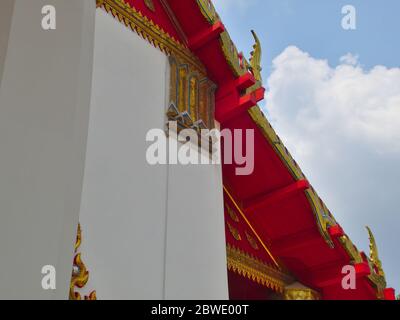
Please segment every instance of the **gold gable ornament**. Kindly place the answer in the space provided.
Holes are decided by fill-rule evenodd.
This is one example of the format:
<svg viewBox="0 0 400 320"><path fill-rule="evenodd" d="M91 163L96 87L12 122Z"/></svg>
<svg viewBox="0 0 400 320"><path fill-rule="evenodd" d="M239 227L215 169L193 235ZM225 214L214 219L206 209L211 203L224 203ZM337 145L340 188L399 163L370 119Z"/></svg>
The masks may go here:
<svg viewBox="0 0 400 320"><path fill-rule="evenodd" d="M370 259L373 264L376 268L378 276L385 277L385 274L382 267L382 264L379 258L378 250L376 242L373 234L370 228L367 226L366 228L369 234L370 246Z"/></svg>
<svg viewBox="0 0 400 320"><path fill-rule="evenodd" d="M82 238L81 226L78 224L77 236L75 246L75 255L74 259L72 275L70 285L69 300L82 300L82 297L80 293L75 291L77 288L81 289L85 287L89 279L89 273L86 267L81 258L81 253L77 252L81 244ZM92 291L89 295L84 297L84 300L97 300L96 291Z"/></svg>

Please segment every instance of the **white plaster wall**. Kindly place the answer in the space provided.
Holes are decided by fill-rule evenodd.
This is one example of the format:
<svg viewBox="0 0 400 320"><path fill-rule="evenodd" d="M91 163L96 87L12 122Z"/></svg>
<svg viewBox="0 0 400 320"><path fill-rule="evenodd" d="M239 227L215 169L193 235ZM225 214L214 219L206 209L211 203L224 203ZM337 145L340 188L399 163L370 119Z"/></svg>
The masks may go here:
<svg viewBox="0 0 400 320"><path fill-rule="evenodd" d="M4 67L0 90L0 299L67 299L68 295L75 238L80 205L89 114L93 45L95 2L76 0L23 0L7 1L0 0L0 35L1 39L0 60ZM57 30L44 31L41 26L42 17L41 10L44 5L54 5L57 11ZM41 272L44 265L53 265L56 269L56 290L44 290L41 285L43 276ZM4 57L6 41L8 53Z"/></svg>
<svg viewBox="0 0 400 320"><path fill-rule="evenodd" d="M82 247L82 257L90 272L90 289L96 290L99 299L228 299L221 166L148 166L145 157L147 148L150 144L144 140L149 129L165 127L165 111L168 100L168 61L166 56L102 10L96 10L96 22L94 67L91 111L85 174L80 218L83 236Z"/></svg>
<svg viewBox="0 0 400 320"><path fill-rule="evenodd" d="M8 46L9 34L10 32L13 13L14 3L15 5L15 0L2 0L0 3L0 86L3 72L5 59L7 51Z"/></svg>
<svg viewBox="0 0 400 320"><path fill-rule="evenodd" d="M108 14L98 8L96 15L94 69L89 133L84 185L80 218L83 235L82 251L84 260L90 272L90 284L97 292L99 299L163 299L166 199L167 166L152 167L148 165L145 158L147 146L145 138L149 129L164 127L164 111L166 100L166 91L167 57Z"/></svg>
<svg viewBox="0 0 400 320"><path fill-rule="evenodd" d="M190 299L208 300L212 299L225 300L229 299L228 292L226 256L225 231L224 227L222 173L220 165L187 165L169 165L168 198L168 218L166 264L166 299Z"/></svg>

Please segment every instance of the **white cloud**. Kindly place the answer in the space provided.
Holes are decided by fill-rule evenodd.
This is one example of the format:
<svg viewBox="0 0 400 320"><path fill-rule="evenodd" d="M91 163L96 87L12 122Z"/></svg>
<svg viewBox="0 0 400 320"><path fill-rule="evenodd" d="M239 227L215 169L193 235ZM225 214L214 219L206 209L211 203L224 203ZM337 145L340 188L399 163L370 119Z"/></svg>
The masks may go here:
<svg viewBox="0 0 400 320"><path fill-rule="evenodd" d="M346 64L354 66L358 65L359 56L351 53L347 53L347 54L341 57L340 56L340 61L342 64Z"/></svg>
<svg viewBox="0 0 400 320"><path fill-rule="evenodd" d="M340 59L341 63L336 68L329 66L328 61L316 59L296 47L292 46L285 49L273 62L273 71L268 80L268 90L266 98L266 108L268 116L278 133L335 216L359 247L368 253L368 241L364 225L370 225L375 232L385 268L393 285L400 282L398 271L400 264L399 258L394 253L400 241L400 216L398 210L400 171L400 68L389 69L383 66L377 66L369 70L364 70L355 55L348 54Z"/></svg>
<svg viewBox="0 0 400 320"><path fill-rule="evenodd" d="M377 66L369 71L365 71L359 66L357 57L349 54L341 58L343 63L335 68L330 67L326 60L318 60L311 57L306 53L295 47L289 47L273 61L274 70L268 81L269 92L267 95L268 111L280 128L290 140L297 153L311 155L319 147L313 139L308 139L305 143L303 137L311 138L317 134L321 143L325 139L335 138L339 140L343 139L364 145L372 151L380 153L400 153L400 68L388 69L382 66Z"/></svg>

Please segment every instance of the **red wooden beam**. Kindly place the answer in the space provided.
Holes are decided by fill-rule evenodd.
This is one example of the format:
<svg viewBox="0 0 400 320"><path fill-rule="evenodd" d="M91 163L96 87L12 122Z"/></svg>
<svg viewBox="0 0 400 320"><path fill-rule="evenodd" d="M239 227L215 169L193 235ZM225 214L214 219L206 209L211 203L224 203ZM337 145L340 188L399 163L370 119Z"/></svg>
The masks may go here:
<svg viewBox="0 0 400 320"><path fill-rule="evenodd" d="M310 188L310 184L307 180L303 179L296 182L288 186L252 200L246 201L245 206L245 211L255 211L260 208L282 201L294 195L302 192Z"/></svg>
<svg viewBox="0 0 400 320"><path fill-rule="evenodd" d="M220 123L224 123L230 120L235 117L240 115L256 105L260 100L264 99L264 95L265 89L262 87L253 92L244 96L240 96L233 107L229 99L224 103L219 104L219 106L216 111L216 118ZM226 105L225 110L221 110L222 105Z"/></svg>
<svg viewBox="0 0 400 320"><path fill-rule="evenodd" d="M249 88L254 85L255 85L256 81L254 77L251 73L247 72L236 80L236 88L239 90L244 90Z"/></svg>
<svg viewBox="0 0 400 320"><path fill-rule="evenodd" d="M392 301L396 300L395 291L395 289L391 288L386 288L383 293L385 301L386 300Z"/></svg>
<svg viewBox="0 0 400 320"><path fill-rule="evenodd" d="M298 252L305 249L315 245L319 244L324 241L322 240L319 232L314 228L310 228L312 229L308 229L277 239L272 239L271 246L276 254L286 255L292 252Z"/></svg>
<svg viewBox="0 0 400 320"><path fill-rule="evenodd" d="M204 46L211 41L218 38L220 34L224 32L225 28L222 22L218 21L213 25L209 28L203 31L202 31L188 40L188 43L189 47L192 51L196 51L197 50Z"/></svg>
<svg viewBox="0 0 400 320"><path fill-rule="evenodd" d="M329 227L328 229L329 235L333 238L337 238L341 237L345 235L344 231L341 226L337 224L337 225Z"/></svg>

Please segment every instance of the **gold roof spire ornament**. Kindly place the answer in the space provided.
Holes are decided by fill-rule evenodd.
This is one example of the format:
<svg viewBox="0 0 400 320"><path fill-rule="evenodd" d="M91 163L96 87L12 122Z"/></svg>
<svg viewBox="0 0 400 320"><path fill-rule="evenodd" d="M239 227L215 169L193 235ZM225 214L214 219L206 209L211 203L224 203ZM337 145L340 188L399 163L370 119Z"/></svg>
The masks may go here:
<svg viewBox="0 0 400 320"><path fill-rule="evenodd" d="M261 64L262 53L262 49L260 41L257 35L254 30L251 30L252 34L255 40L255 43L253 47L253 51L251 53L250 62L250 66L249 68L258 82L262 83L262 78L261 73L262 69Z"/></svg>
<svg viewBox="0 0 400 320"><path fill-rule="evenodd" d="M374 236L370 228L367 226L366 228L369 234L370 246L370 259L372 263L376 266L378 273L380 276L385 277L384 271L383 270L381 261L379 259L378 249L376 243Z"/></svg>

